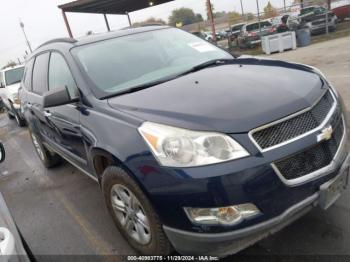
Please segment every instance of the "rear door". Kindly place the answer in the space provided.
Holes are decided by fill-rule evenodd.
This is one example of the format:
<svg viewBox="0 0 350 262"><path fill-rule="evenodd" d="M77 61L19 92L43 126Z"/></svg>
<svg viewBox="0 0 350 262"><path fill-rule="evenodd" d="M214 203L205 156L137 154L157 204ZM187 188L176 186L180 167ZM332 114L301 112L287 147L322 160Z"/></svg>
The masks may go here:
<svg viewBox="0 0 350 262"><path fill-rule="evenodd" d="M52 132L53 136L53 142L58 148L61 151L77 164L82 167L86 167L87 163L86 158L86 152L80 127L80 102L75 102L73 103L45 109L50 116L50 121L53 128ZM48 75L49 91L59 87L67 87L69 92L70 98L73 99L79 98L79 94L77 86L69 67L64 57L59 52L52 52L50 56Z"/></svg>

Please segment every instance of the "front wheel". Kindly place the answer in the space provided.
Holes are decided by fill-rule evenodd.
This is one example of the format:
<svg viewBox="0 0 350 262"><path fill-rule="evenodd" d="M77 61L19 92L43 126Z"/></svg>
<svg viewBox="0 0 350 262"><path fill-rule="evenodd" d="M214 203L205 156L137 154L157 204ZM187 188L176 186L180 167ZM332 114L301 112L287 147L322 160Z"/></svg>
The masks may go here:
<svg viewBox="0 0 350 262"><path fill-rule="evenodd" d="M163 230L162 225L156 213L148 199L134 180L122 169L115 166L110 166L104 172L102 178L102 187L107 207L117 227L133 248L143 255L167 255L171 253L172 247Z"/></svg>
<svg viewBox="0 0 350 262"><path fill-rule="evenodd" d="M8 109L5 110L7 110L7 114L8 118L12 120L13 118L14 120L14 117Z"/></svg>

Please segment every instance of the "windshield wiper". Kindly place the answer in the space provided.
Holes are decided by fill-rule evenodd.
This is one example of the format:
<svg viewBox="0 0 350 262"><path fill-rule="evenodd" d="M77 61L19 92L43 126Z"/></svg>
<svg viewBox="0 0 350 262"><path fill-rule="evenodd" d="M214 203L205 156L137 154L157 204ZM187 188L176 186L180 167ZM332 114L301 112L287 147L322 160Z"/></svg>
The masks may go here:
<svg viewBox="0 0 350 262"><path fill-rule="evenodd" d="M189 70L179 75L180 76L181 76L196 72L209 67L216 66L224 65L232 63L237 60L235 59L212 59L214 60L210 60L198 65L197 65L193 67Z"/></svg>
<svg viewBox="0 0 350 262"><path fill-rule="evenodd" d="M101 97L100 99L107 99L113 97L135 92L152 87L153 86L161 84L168 81L172 80L174 78L167 78L165 79L157 80L155 81L139 85L122 90L116 93L111 94L106 96Z"/></svg>

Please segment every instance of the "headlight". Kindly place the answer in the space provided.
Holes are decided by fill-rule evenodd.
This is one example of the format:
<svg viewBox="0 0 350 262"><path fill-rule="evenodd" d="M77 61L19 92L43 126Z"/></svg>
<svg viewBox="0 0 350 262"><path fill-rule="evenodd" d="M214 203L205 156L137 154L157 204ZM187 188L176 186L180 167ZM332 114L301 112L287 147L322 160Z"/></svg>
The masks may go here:
<svg viewBox="0 0 350 262"><path fill-rule="evenodd" d="M12 100L14 104L20 104L20 101L18 93L15 93L11 95L11 100Z"/></svg>
<svg viewBox="0 0 350 262"><path fill-rule="evenodd" d="M160 163L162 166L181 167L187 167L200 166L223 162L248 156L249 154L244 148L230 137L226 135L218 133L192 131L149 122L144 122L139 129L140 133L150 147L152 152Z"/></svg>
<svg viewBox="0 0 350 262"><path fill-rule="evenodd" d="M208 225L234 225L242 222L243 220L248 219L261 214L260 210L252 203L248 203L240 205L226 207L216 208L185 208L185 211L189 219L194 223Z"/></svg>

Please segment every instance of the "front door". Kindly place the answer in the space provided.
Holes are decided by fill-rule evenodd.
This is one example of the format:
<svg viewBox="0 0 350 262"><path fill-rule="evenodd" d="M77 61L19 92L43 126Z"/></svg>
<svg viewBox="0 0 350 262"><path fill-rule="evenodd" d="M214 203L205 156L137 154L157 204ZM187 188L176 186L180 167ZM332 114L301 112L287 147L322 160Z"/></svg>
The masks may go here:
<svg viewBox="0 0 350 262"><path fill-rule="evenodd" d="M68 104L50 108L45 108L45 111L50 120L53 129L52 133L53 133L52 141L55 146L77 164L83 168L87 166L85 145L84 144L80 126L80 117L79 102ZM53 90L56 88L66 86L68 89L71 100L79 97L78 88L67 63L62 55L56 52L52 52L50 56L48 75L48 79L49 91Z"/></svg>

